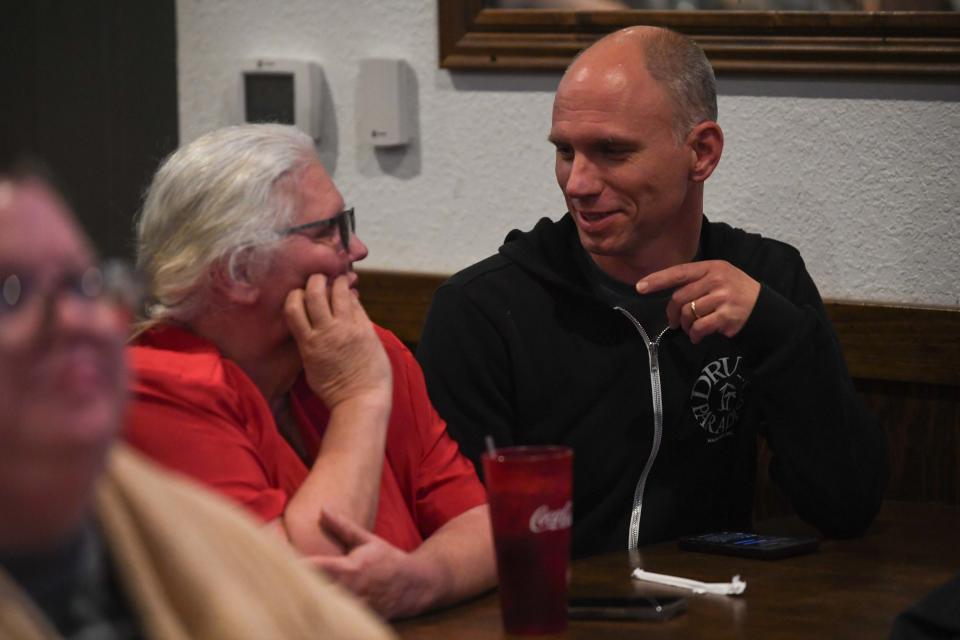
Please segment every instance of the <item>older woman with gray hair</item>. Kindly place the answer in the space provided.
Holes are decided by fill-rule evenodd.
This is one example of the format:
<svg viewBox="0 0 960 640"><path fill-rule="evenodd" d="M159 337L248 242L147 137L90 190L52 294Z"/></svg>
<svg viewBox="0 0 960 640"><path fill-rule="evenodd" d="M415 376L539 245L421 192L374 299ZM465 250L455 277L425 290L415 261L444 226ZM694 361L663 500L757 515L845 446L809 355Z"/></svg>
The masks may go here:
<svg viewBox="0 0 960 640"><path fill-rule="evenodd" d="M355 232L355 218L319 161L310 137L283 125L246 125L216 130L179 149L157 170L138 222L138 265L149 283L146 316L129 351L137 379L127 433L128 441L165 465L190 475L246 507L316 565L364 598L387 618L411 615L476 594L495 584L495 569L485 493L470 463L463 458L429 401L418 364L394 335L370 322L358 299L353 264L368 254Z"/></svg>

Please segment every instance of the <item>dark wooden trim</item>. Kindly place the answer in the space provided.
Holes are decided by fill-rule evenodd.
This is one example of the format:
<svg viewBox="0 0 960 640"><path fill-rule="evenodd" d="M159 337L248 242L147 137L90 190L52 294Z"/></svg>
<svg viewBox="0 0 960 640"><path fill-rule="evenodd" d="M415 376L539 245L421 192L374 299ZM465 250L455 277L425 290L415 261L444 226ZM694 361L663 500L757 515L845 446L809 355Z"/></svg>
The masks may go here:
<svg viewBox="0 0 960 640"><path fill-rule="evenodd" d="M361 301L368 314L373 321L391 330L405 343L414 344L418 342L430 303L437 288L448 277L443 275L395 272L358 270Z"/></svg>
<svg viewBox="0 0 960 640"><path fill-rule="evenodd" d="M481 0L438 0L439 67L457 70L552 71L564 69L575 54L605 34L630 25L644 24L668 27L692 36L705 50L717 73L746 73L757 74L938 76L948 78L960 77L960 12L848 12L610 11L602 12L487 9Z"/></svg>
<svg viewBox="0 0 960 640"><path fill-rule="evenodd" d="M826 308L836 330L853 378L955 386L960 385L960 309L871 304L843 301L827 301ZM444 275L378 271L360 271L360 290L363 303L373 321L392 330L405 342L412 344L418 341L424 320L435 289L446 279Z"/></svg>
<svg viewBox="0 0 960 640"><path fill-rule="evenodd" d="M895 305L884 305L839 301L826 301L827 311L836 330L851 373L855 378L959 386L960 382L960 308L930 308Z"/></svg>

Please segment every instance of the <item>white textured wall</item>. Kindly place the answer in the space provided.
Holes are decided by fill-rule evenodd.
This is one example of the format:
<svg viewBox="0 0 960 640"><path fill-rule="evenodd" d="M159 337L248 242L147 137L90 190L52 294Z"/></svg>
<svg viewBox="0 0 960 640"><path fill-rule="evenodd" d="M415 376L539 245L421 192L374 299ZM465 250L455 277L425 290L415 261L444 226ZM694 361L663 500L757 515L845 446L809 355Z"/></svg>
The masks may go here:
<svg viewBox="0 0 960 640"><path fill-rule="evenodd" d="M495 251L508 229L529 227L541 216L559 217L564 205L552 173L552 149L546 141L556 75L452 74L437 67L436 0L177 0L181 139L185 141L231 121L228 97L234 87L237 60L260 56L307 58L323 64L328 91L321 155L348 202L357 206L360 232L372 252L363 267L396 270L450 273ZM722 165L707 184L707 215L790 242L800 249L824 297L960 306L960 87L956 84L870 80L789 80L721 78L720 121L727 137ZM355 96L358 61L366 57L397 57L407 61L416 80L417 142L403 150L377 150L356 140Z"/></svg>

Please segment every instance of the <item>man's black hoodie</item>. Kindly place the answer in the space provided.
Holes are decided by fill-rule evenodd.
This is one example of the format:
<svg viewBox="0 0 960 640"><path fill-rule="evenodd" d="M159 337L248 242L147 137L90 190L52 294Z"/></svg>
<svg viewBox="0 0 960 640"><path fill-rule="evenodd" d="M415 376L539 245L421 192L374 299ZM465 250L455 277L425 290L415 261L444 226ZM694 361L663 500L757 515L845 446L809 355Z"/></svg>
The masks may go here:
<svg viewBox="0 0 960 640"><path fill-rule="evenodd" d="M773 454L770 473L789 498L798 514L830 537L860 534L879 510L888 475L885 436L856 395L821 300L797 250L788 245L718 223L703 222L698 260L727 260L763 285L750 319L733 339L713 334L695 346L680 329L645 326L626 308L615 308L595 292L570 215L557 222L544 218L529 232L511 231L499 253L452 276L435 294L417 353L425 374L431 399L465 454L478 464L487 434L499 445L561 443L574 448L574 556L628 548L628 531L634 545L672 539L685 534L750 526L755 480L758 436L765 437Z"/></svg>

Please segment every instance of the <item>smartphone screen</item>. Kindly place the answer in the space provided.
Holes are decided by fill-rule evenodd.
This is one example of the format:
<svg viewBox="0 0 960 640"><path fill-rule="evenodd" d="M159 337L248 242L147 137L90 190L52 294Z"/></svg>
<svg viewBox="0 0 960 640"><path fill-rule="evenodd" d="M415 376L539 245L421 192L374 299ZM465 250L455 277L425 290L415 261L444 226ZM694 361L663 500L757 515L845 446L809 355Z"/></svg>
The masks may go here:
<svg viewBox="0 0 960 640"><path fill-rule="evenodd" d="M571 597L568 604L568 616L573 619L665 620L672 618L686 612L686 599L681 597L606 596Z"/></svg>
<svg viewBox="0 0 960 640"><path fill-rule="evenodd" d="M817 538L762 535L748 532L716 532L707 534L679 538L678 545L681 549L685 550L770 560L788 557L816 551L819 547L820 542Z"/></svg>

